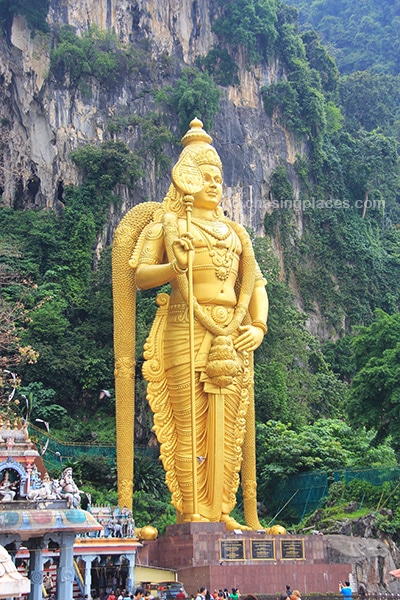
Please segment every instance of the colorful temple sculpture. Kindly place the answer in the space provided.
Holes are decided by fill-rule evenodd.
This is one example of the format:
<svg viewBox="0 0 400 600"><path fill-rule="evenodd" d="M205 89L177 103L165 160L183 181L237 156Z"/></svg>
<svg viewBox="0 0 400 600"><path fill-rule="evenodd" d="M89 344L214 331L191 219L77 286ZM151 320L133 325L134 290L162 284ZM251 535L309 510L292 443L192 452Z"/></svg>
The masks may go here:
<svg viewBox="0 0 400 600"><path fill-rule="evenodd" d="M71 467L64 469L60 478L51 480L45 469L43 461L29 435L27 422L17 418L12 420L3 416L0 420L0 543L16 562L17 555L26 555L26 574L30 584L29 600L42 600L44 586L43 567L48 549L56 552L57 567L55 586L55 593L57 600L73 597L73 586L75 577L74 544L77 537L96 534L102 527L90 512L80 509L80 491L73 480ZM89 581L83 581L83 591L90 592L91 584L89 576Z"/></svg>

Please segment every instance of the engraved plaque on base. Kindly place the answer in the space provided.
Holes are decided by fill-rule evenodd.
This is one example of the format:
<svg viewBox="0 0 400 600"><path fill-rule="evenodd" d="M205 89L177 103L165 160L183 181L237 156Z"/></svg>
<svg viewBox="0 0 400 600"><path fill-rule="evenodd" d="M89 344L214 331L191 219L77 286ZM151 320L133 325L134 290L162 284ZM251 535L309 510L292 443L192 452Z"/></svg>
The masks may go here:
<svg viewBox="0 0 400 600"><path fill-rule="evenodd" d="M304 540L300 539L294 539L292 540L281 540L281 560L305 560Z"/></svg>
<svg viewBox="0 0 400 600"><path fill-rule="evenodd" d="M220 560L227 561L243 561L245 558L244 540L238 540L220 540Z"/></svg>
<svg viewBox="0 0 400 600"><path fill-rule="evenodd" d="M250 539L250 552L252 560L275 560L275 540L255 539Z"/></svg>

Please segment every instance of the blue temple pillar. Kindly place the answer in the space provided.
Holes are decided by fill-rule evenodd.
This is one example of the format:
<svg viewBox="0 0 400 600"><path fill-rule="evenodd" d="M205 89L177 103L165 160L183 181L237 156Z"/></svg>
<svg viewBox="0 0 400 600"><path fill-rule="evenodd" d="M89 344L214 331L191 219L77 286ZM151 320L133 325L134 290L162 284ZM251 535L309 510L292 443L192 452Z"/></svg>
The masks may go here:
<svg viewBox="0 0 400 600"><path fill-rule="evenodd" d="M91 571L92 563L98 555L92 554L90 555L83 555L79 558L85 562L84 586L84 596L87 595L89 599L91 596L92 582Z"/></svg>
<svg viewBox="0 0 400 600"><path fill-rule="evenodd" d="M74 549L73 547L76 533L70 532L47 533L45 537L57 543L58 543L60 551L59 566L57 573L56 583L57 589L56 596L57 600L68 600L73 598L74 567L73 563L74 553Z"/></svg>
<svg viewBox="0 0 400 600"><path fill-rule="evenodd" d="M129 561L129 565L127 583L127 588L130 593L133 593L135 588L135 563L136 551L128 553L124 554Z"/></svg>
<svg viewBox="0 0 400 600"><path fill-rule="evenodd" d="M42 537L32 538L26 541L25 545L29 551L30 556L29 565L28 577L31 581L31 590L29 596L29 600L42 600L43 594L42 595L43 577L43 558L42 556L43 550L47 545Z"/></svg>

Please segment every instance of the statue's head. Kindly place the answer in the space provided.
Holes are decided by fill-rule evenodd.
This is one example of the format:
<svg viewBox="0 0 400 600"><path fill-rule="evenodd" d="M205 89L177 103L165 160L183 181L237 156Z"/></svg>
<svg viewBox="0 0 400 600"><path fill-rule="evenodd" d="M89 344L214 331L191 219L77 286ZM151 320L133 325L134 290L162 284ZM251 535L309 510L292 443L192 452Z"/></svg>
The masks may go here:
<svg viewBox="0 0 400 600"><path fill-rule="evenodd" d="M201 166L210 165L219 169L222 178L222 164L219 156L212 144L212 138L203 128L203 123L196 118L190 122L190 128L187 133L183 136L182 141L184 148L177 163L172 170L172 177L175 187L183 194L193 195L201 191L204 185L204 180Z"/></svg>
<svg viewBox="0 0 400 600"><path fill-rule="evenodd" d="M63 475L63 478L68 477L72 477L72 472L73 472L71 467L66 467L68 468L65 468L62 475Z"/></svg>

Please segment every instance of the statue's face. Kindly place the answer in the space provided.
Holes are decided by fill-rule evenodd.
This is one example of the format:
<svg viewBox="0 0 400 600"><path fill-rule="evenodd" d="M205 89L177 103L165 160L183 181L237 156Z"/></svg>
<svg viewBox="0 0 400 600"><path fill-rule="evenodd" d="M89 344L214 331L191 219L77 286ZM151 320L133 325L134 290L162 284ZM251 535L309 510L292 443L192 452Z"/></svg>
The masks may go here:
<svg viewBox="0 0 400 600"><path fill-rule="evenodd" d="M222 175L220 169L213 165L201 165L200 168L203 174L204 180L204 185L202 190L196 194L194 194L194 207L201 208L212 210L218 206L222 196Z"/></svg>

